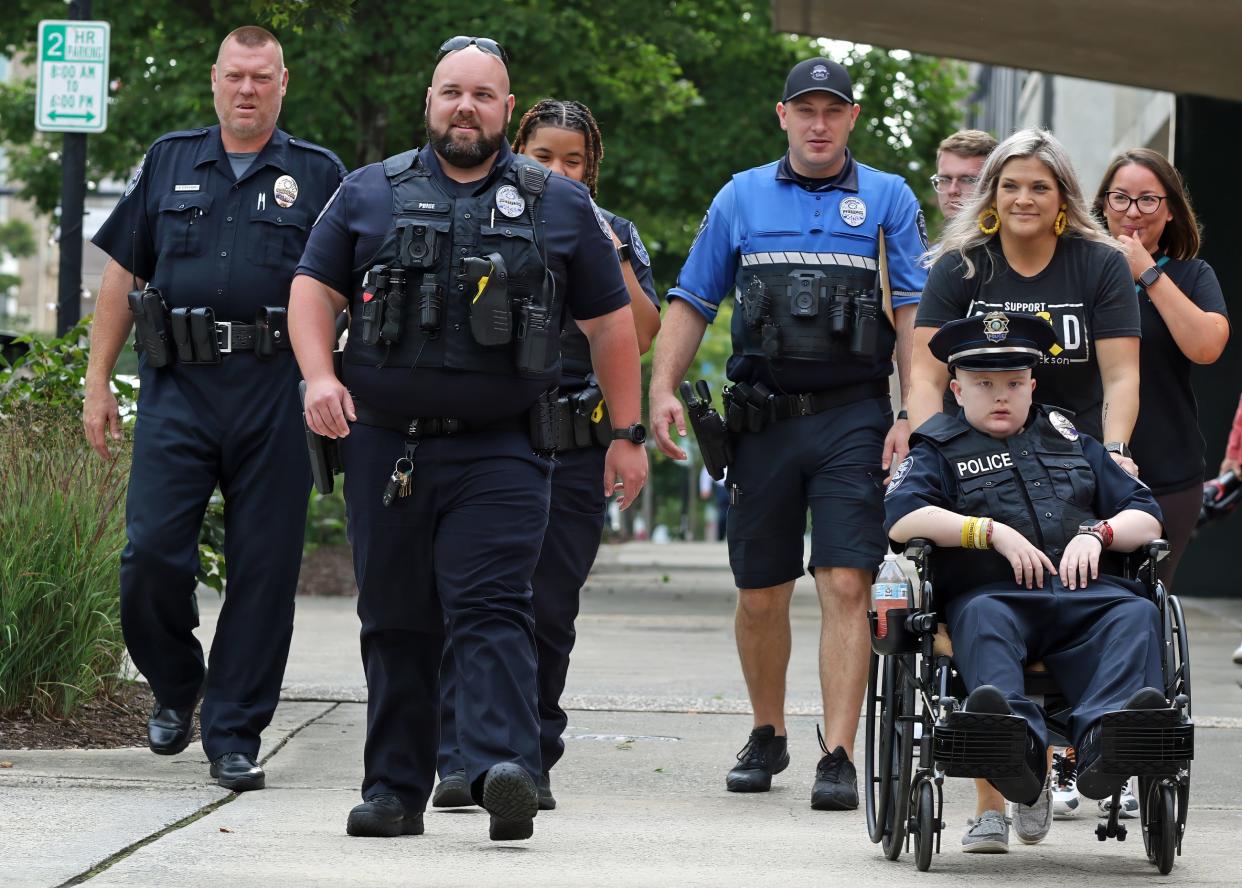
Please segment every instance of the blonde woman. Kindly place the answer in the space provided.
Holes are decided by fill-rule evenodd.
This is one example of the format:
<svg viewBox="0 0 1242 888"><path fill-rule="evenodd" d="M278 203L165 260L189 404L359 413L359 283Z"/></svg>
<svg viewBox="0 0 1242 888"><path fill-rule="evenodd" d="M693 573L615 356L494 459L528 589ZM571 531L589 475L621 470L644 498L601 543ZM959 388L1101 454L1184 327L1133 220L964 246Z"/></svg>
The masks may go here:
<svg viewBox="0 0 1242 888"><path fill-rule="evenodd" d="M1128 450L1139 407L1139 349L1141 325L1132 277L1123 250L1092 218L1064 147L1046 130L1028 129L1011 135L996 148L982 168L973 201L951 221L929 258L933 266L917 312L908 411L912 430L942 409L949 376L947 366L932 355L928 344L935 331L952 320L993 311L1033 313L1047 319L1060 341L1035 369L1035 401L1073 411L1072 425L1104 443L1114 459L1133 476L1138 470ZM998 853L1009 848L1003 796L983 781L977 781L979 805L962 842L963 851ZM1052 817L1052 776L1055 772L1058 794L1076 802L1068 760L1058 763L1035 806L1014 805L1014 828L1023 843L1037 843L1046 836ZM949 413L958 410L950 400Z"/></svg>

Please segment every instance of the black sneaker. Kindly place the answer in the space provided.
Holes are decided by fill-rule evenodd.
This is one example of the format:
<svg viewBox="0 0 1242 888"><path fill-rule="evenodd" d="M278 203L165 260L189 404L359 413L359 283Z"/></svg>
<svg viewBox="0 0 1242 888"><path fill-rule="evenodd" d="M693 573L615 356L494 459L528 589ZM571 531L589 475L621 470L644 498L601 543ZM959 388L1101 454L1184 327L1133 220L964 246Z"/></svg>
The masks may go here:
<svg viewBox="0 0 1242 888"><path fill-rule="evenodd" d="M396 837L402 835L421 835L424 831L423 816L421 812L410 814L396 794L382 794L369 799L352 809L347 819L347 834L356 837Z"/></svg>
<svg viewBox="0 0 1242 888"><path fill-rule="evenodd" d="M1025 768L1014 768L1009 776L998 778L987 778L989 783L1009 801L1032 806L1039 800L1044 788L1046 761L1046 750L1028 730L1026 737ZM969 694L963 708L965 712L998 715L1013 715L1010 705L1000 690L992 685L981 685Z"/></svg>
<svg viewBox="0 0 1242 888"><path fill-rule="evenodd" d="M855 766L849 759L843 747L838 745L832 752L828 752L822 734L817 725L817 734L821 748L825 754L819 761L813 786L811 803L814 810L855 810L858 806L857 776Z"/></svg>
<svg viewBox="0 0 1242 888"><path fill-rule="evenodd" d="M464 770L456 770L444 775L440 780L433 793L432 800L432 806L436 808L449 808L468 807L476 804L472 796L469 783Z"/></svg>
<svg viewBox="0 0 1242 888"><path fill-rule="evenodd" d="M490 768L483 783L482 807L490 813L489 835L492 840L499 841L529 839L533 834L533 820L539 809L538 793L535 783L527 772L515 763L503 762Z"/></svg>
<svg viewBox="0 0 1242 888"><path fill-rule="evenodd" d="M536 781L536 786L538 794L538 804L539 810L552 810L556 808L557 804L550 787L550 775L544 772Z"/></svg>
<svg viewBox="0 0 1242 888"><path fill-rule="evenodd" d="M773 725L763 725L752 730L747 743L737 755L738 764L727 774L726 789L731 792L765 792L770 790L772 777L786 769L789 764L786 736L776 736Z"/></svg>

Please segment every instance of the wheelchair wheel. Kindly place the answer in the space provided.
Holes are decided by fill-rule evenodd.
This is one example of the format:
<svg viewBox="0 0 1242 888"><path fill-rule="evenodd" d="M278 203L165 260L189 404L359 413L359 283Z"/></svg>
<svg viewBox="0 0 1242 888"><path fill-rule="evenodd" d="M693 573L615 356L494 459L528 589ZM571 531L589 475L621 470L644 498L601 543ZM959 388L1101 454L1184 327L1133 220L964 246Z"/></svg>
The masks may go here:
<svg viewBox="0 0 1242 888"><path fill-rule="evenodd" d="M1176 595L1168 595L1165 601L1163 618L1164 626L1164 671L1166 686L1165 690L1168 699L1173 700L1180 694L1191 700L1190 660L1188 634L1183 609ZM1187 715L1192 715L1190 705L1187 705Z"/></svg>
<svg viewBox="0 0 1242 888"><path fill-rule="evenodd" d="M932 783L925 779L917 784L914 792L912 824L914 831L914 845L916 865L919 871L929 871L937 828L934 793Z"/></svg>
<svg viewBox="0 0 1242 888"><path fill-rule="evenodd" d="M893 675L892 709L890 751L890 778L886 787L881 784L880 791L887 789L888 798L881 839L882 848L887 859L895 860L901 855L906 839L910 804L913 766L914 711L915 699L914 677L915 659L913 655L897 655L887 658L886 669L891 668Z"/></svg>
<svg viewBox="0 0 1242 888"><path fill-rule="evenodd" d="M894 706L895 668L888 658L872 653L870 659L866 705L865 742L865 803L869 838L874 843L879 843L884 835L891 798L888 787L894 776L892 750L894 731Z"/></svg>
<svg viewBox="0 0 1242 888"><path fill-rule="evenodd" d="M1177 814L1177 787L1166 779L1160 780L1142 781L1147 784L1141 797L1143 801L1141 814L1145 849L1149 860L1155 864L1161 874L1168 874L1172 869L1177 853L1177 836L1179 829Z"/></svg>

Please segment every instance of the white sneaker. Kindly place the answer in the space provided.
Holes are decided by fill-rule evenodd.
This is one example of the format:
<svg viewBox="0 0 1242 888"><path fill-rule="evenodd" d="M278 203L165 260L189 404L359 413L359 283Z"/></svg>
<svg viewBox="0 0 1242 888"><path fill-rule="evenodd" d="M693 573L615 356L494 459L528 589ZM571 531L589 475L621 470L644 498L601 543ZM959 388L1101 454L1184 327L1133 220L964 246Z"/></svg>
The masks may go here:
<svg viewBox="0 0 1242 888"><path fill-rule="evenodd" d="M1052 792L1053 814L1055 819L1064 819L1077 817L1081 805L1076 783L1076 755L1073 747L1068 747L1062 752L1054 752L1052 767Z"/></svg>
<svg viewBox="0 0 1242 888"><path fill-rule="evenodd" d="M1133 793L1130 781L1127 780L1119 798L1120 806L1119 819L1133 819L1139 817L1139 802ZM1111 811L1111 798L1098 800L1098 809L1100 817L1108 817Z"/></svg>
<svg viewBox="0 0 1242 888"><path fill-rule="evenodd" d="M1232 660L1234 664L1242 665L1242 644L1239 644L1238 648L1234 652L1232 656Z"/></svg>

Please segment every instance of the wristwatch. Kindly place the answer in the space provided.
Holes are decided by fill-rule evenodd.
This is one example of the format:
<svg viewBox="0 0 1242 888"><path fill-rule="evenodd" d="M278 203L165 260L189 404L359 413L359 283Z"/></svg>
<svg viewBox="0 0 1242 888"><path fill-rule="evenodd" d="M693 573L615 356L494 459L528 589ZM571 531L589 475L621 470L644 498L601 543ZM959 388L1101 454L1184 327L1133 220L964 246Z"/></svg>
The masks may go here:
<svg viewBox="0 0 1242 888"><path fill-rule="evenodd" d="M1125 458L1131 458L1132 454L1128 446L1123 442L1108 442L1104 444L1105 450L1110 453L1115 453Z"/></svg>
<svg viewBox="0 0 1242 888"><path fill-rule="evenodd" d="M631 252L631 245L627 243L621 243L617 248L617 253L620 259L627 262L630 260Z"/></svg>
<svg viewBox="0 0 1242 888"><path fill-rule="evenodd" d="M612 440L626 440L638 445L644 444L647 436L647 429L640 423L635 423L625 428L612 430Z"/></svg>
<svg viewBox="0 0 1242 888"><path fill-rule="evenodd" d="M1101 542L1104 549L1108 549L1112 544L1114 535L1114 531L1106 520L1102 520L1091 524L1083 524L1078 527L1077 535L1082 535L1084 534L1096 536Z"/></svg>
<svg viewBox="0 0 1242 888"><path fill-rule="evenodd" d="M1149 288L1164 274L1164 270L1158 265L1154 265L1142 272L1137 281L1138 285L1145 290Z"/></svg>

